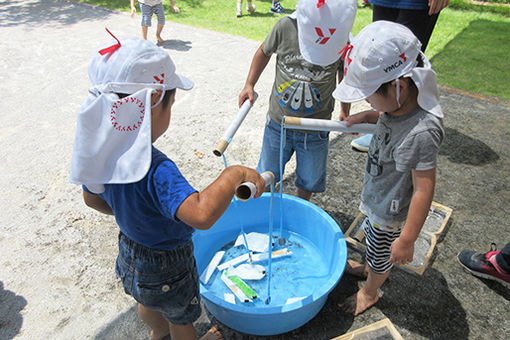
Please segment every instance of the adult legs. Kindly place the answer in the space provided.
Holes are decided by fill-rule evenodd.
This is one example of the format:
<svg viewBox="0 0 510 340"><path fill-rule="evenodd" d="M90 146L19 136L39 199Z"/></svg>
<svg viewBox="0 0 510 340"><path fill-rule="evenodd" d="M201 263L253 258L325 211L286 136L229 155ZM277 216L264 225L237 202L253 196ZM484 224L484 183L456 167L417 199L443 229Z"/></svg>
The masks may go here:
<svg viewBox="0 0 510 340"><path fill-rule="evenodd" d="M373 21L385 20L399 23L409 28L422 44L421 51L425 51L438 18L439 13L429 16L428 14L428 10L410 10L394 8L390 8L374 5L373 8Z"/></svg>

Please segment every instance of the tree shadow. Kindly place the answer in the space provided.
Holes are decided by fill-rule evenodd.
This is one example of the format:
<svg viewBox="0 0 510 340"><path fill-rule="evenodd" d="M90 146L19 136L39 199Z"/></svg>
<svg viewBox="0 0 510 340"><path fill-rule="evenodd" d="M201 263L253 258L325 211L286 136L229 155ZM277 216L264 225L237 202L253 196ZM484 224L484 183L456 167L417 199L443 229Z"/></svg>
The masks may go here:
<svg viewBox="0 0 510 340"><path fill-rule="evenodd" d="M187 7L197 8L195 7L202 7L203 5L204 0L179 0L177 4L177 6L182 7L178 4L180 3L184 3L188 6Z"/></svg>
<svg viewBox="0 0 510 340"><path fill-rule="evenodd" d="M129 310L119 315L116 319L104 326L94 338L98 340L107 340L126 339L141 338L134 335L146 334L143 338L147 338L150 331L149 327L143 323L143 322L139 317L137 311L137 306L135 303Z"/></svg>
<svg viewBox="0 0 510 340"><path fill-rule="evenodd" d="M454 129L445 126L445 138L440 148L439 155L444 156L454 163L456 163L479 166L495 162L499 160L499 155L486 144L479 140L473 138Z"/></svg>
<svg viewBox="0 0 510 340"><path fill-rule="evenodd" d="M446 280L440 272L429 266L422 276L412 274L399 270L393 270L389 278L382 287L383 295L376 306L383 313L397 326L421 335L428 339L467 339L469 335L469 325L466 318L466 313L461 304L450 291Z"/></svg>
<svg viewBox="0 0 510 340"><path fill-rule="evenodd" d="M83 21L94 20L111 16L115 11L103 7L90 5L81 3L58 0L56 1L18 2L0 2L0 27L9 27L21 25L25 25L36 28L45 25L62 25L62 27Z"/></svg>
<svg viewBox="0 0 510 340"><path fill-rule="evenodd" d="M167 40L166 40L162 43L157 43L157 46L167 49L181 51L189 51L192 47L192 42L190 41L186 41L175 39L169 39Z"/></svg>
<svg viewBox="0 0 510 340"><path fill-rule="evenodd" d="M149 338L150 328L139 318L137 310L137 304L134 304L130 309L120 315L101 329L94 338L96 340L107 340L130 339L145 339ZM198 320L193 324L199 336L204 335L211 327L210 322L205 313L205 308L202 301L202 313Z"/></svg>
<svg viewBox="0 0 510 340"><path fill-rule="evenodd" d="M250 14L250 16L259 17L272 17L276 14L269 12L261 12L256 10L256 11ZM285 14L287 15L293 12L287 10Z"/></svg>
<svg viewBox="0 0 510 340"><path fill-rule="evenodd" d="M483 278L477 277L475 278L479 279L482 282L491 290L499 295L506 300L510 302L510 290L504 286L500 283L495 281Z"/></svg>
<svg viewBox="0 0 510 340"><path fill-rule="evenodd" d="M24 309L27 304L27 300L23 297L11 291L4 289L4 285L2 281L0 281L0 339L4 339L6 340L13 339L20 332L23 322L23 318L20 312Z"/></svg>

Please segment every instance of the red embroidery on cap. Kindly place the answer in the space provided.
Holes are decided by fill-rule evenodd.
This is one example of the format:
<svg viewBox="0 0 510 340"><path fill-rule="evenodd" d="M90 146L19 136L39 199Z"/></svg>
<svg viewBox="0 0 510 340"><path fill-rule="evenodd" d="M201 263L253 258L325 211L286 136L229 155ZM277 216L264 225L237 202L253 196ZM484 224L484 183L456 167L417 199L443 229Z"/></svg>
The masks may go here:
<svg viewBox="0 0 510 340"><path fill-rule="evenodd" d="M161 84L165 83L164 82L164 76L165 76L163 72L161 75L160 73L161 79L157 76L154 76L154 79Z"/></svg>
<svg viewBox="0 0 510 340"><path fill-rule="evenodd" d="M318 8L319 8L325 4L325 0L318 0L317 7Z"/></svg>
<svg viewBox="0 0 510 340"><path fill-rule="evenodd" d="M102 55L104 55L110 53L112 53L122 46L119 40L105 27L106 31L117 41L117 44L111 46L103 49L98 52Z"/></svg>
<svg viewBox="0 0 510 340"><path fill-rule="evenodd" d="M320 43L318 44L323 45L327 43L327 42L335 32L336 30L335 28L331 28L329 29L330 37L325 37L324 33L322 32L321 28L317 27L315 27L315 30L317 34L319 37L315 42L316 43Z"/></svg>
<svg viewBox="0 0 510 340"><path fill-rule="evenodd" d="M403 60L405 63L407 59L405 55L405 51L404 53L402 53L399 57L403 59Z"/></svg>
<svg viewBox="0 0 510 340"><path fill-rule="evenodd" d="M145 111L143 102L137 98L131 97L126 97L117 101L112 105L112 109L110 115L110 120L115 130L120 131L129 132L137 130L143 122ZM125 125L121 125L118 121L119 114L119 110L122 106L127 104L129 106L133 105L139 108L135 109L139 112L133 123L129 123Z"/></svg>

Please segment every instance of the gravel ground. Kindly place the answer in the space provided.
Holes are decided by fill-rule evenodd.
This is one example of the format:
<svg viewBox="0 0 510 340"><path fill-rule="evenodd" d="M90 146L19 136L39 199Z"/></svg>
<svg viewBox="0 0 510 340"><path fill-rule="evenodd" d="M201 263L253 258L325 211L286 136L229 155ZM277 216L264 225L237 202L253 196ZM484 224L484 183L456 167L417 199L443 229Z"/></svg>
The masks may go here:
<svg viewBox="0 0 510 340"><path fill-rule="evenodd" d="M88 85L87 66L91 55L108 39L105 26L119 37L140 36L139 17L132 19L127 14L67 1L14 1L0 2L1 61L0 66L0 90L3 95L0 105L0 187L4 193L0 203L0 339L148 339L148 328L137 318L134 301L125 295L113 272L118 229L113 219L86 208L82 202L79 186L67 182L77 111L87 94ZM477 279L465 273L457 262L456 253L465 248L486 251L492 240L502 247L509 239L508 210L510 195L508 175L510 168L509 136L510 108L504 103L493 103L461 94L441 91L447 137L440 153L435 201L453 208L452 219L436 251L432 264L421 277L396 269L382 289L383 297L375 307L355 318L341 312L335 304L354 292L360 283L345 275L318 315L304 326L292 332L266 339L328 339L388 317L406 339L503 339L510 328L510 292L498 284ZM223 161L212 154L212 148L237 111L237 96L243 85L253 55L260 42L168 22L162 35L169 40L163 45L177 64L178 71L192 79L196 85L192 91L178 93L169 130L155 145L174 159L191 184L201 190L223 170ZM351 151L349 144L353 137L332 133L327 192L312 198L312 202L326 210L345 231L357 214L365 155ZM269 93L274 74L274 57L255 88L260 96L226 153L229 164L256 165L260 149ZM217 320L205 310L195 326L202 335ZM226 339L265 339L241 334L220 324ZM293 193L293 175L290 166L284 183L287 193ZM352 111L364 109L363 104L357 104ZM353 252L349 256L360 257Z"/></svg>

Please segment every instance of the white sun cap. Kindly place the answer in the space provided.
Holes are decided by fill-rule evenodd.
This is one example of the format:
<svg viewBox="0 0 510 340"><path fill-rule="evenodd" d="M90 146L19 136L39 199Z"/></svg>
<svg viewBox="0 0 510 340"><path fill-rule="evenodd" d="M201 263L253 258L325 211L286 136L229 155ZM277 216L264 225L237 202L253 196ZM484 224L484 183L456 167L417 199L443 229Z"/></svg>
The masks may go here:
<svg viewBox="0 0 510 340"><path fill-rule="evenodd" d="M436 82L436 74L432 69L429 61L421 51L421 43L407 27L393 22L383 21L376 21L364 27L353 40L351 45L347 45L344 53L344 78L333 93L333 97L338 100L347 103L355 102L363 100L374 94L381 85L403 76L412 78L418 89L418 104L424 109L439 117L444 117L439 104L439 95ZM417 56L420 55L424 65L418 68Z"/></svg>
<svg viewBox="0 0 510 340"><path fill-rule="evenodd" d="M362 100L373 94L382 84L396 79L411 71L416 65L416 60L422 45L409 29L402 25L386 21L376 21L362 29L352 42L352 49L346 48L345 54L344 77L341 83L334 92L334 98L344 102L354 102Z"/></svg>
<svg viewBox="0 0 510 340"><path fill-rule="evenodd" d="M131 94L145 88L161 89L164 91L176 88L187 90L193 88L193 82L187 78L177 74L175 65L167 52L147 40L135 38L122 39L121 46L112 53L102 55L98 53L93 57L89 66L89 76L93 86L90 90L92 92L96 89L103 93L114 92L118 93Z"/></svg>
<svg viewBox="0 0 510 340"><path fill-rule="evenodd" d="M177 88L188 90L193 87L192 81L175 73L176 68L168 53L152 43L142 39L135 38L117 40L117 44L103 49L94 55L89 66L89 76L93 86L89 90L89 95L79 110L73 154L71 163L70 182L84 184L92 193L103 193L105 184L133 183L142 179L150 168L152 152L151 117L153 108L158 106L163 99L165 91ZM152 95L159 90L163 91L157 103L152 104ZM118 96L123 94L128 96Z"/></svg>
<svg viewBox="0 0 510 340"><path fill-rule="evenodd" d="M338 53L341 49L346 44L355 19L357 4L357 0L300 0L297 4L296 10L289 16L297 20L299 48L304 59L313 64L324 66L330 65L339 59L340 55Z"/></svg>

